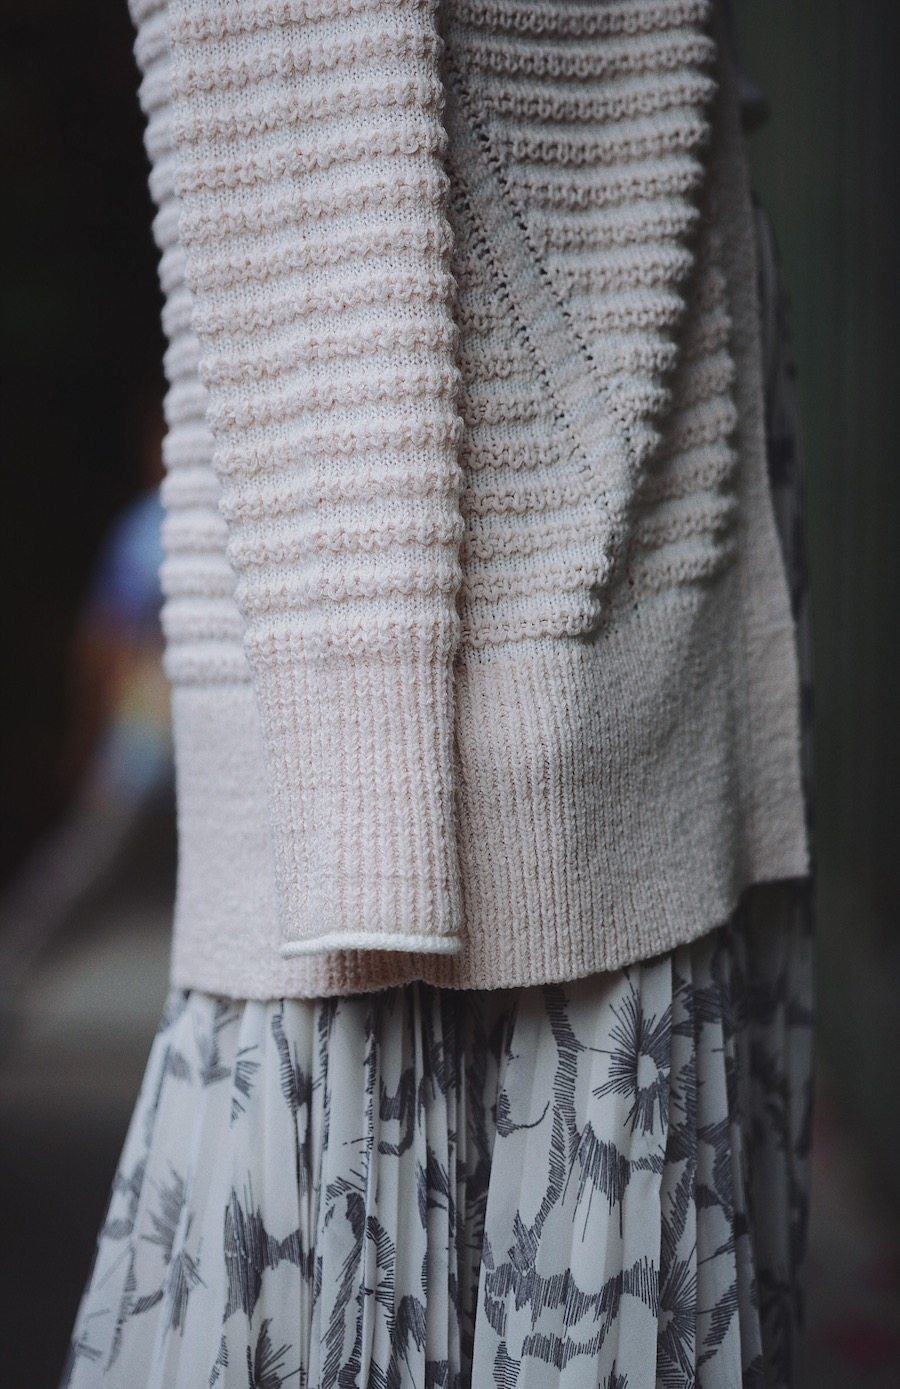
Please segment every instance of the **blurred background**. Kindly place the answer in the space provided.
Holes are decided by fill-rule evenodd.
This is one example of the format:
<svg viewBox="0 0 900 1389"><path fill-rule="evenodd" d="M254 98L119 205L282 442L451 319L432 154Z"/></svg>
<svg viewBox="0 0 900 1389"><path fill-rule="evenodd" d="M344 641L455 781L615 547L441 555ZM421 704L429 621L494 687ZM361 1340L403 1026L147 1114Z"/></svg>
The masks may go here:
<svg viewBox="0 0 900 1389"><path fill-rule="evenodd" d="M166 988L168 934L176 864L167 692L160 668L158 557L162 340L132 37L125 0L32 0L3 15L1 99L5 156L0 352L3 358L6 538L1 548L6 657L0 898L0 1192L2 1196L2 1382L6 1389L55 1387L111 1179ZM803 405L816 676L819 1060L810 1267L809 1342L804 1387L886 1389L900 1383L900 906L900 658L900 464L900 229L897 0L735 0L743 60L766 96L770 114L750 139L756 186L776 225L791 299Z"/></svg>

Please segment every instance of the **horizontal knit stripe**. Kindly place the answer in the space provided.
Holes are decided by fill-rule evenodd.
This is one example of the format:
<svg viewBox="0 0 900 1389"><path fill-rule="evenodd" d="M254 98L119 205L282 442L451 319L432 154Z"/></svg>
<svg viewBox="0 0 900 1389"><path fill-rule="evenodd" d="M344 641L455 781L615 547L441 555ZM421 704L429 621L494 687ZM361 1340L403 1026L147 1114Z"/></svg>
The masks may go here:
<svg viewBox="0 0 900 1389"><path fill-rule="evenodd" d="M710 13L710 0L661 0L638 7L630 0L619 3L609 0L601 6L577 7L557 4L497 3L492 0L454 0L454 12L459 19L467 23L488 28L493 32L509 32L544 38L549 36L581 39L622 35L630 36L692 23L706 23Z"/></svg>
<svg viewBox="0 0 900 1389"><path fill-rule="evenodd" d="M637 162L643 159L657 160L667 154L694 151L703 144L708 135L707 121L690 111L666 112L654 119L646 118L622 123L608 131L602 127L590 134L558 132L546 133L539 129L522 129L512 125L497 136L496 149L508 158L526 163L555 164L565 167L580 167L598 165L616 165L624 161Z"/></svg>
<svg viewBox="0 0 900 1389"><path fill-rule="evenodd" d="M682 280L690 271L694 259L686 248L650 243L626 253L616 250L595 255L590 263L582 264L571 261L554 269L554 278L562 293L585 293L596 294L606 291L626 291L632 289L665 289Z"/></svg>
<svg viewBox="0 0 900 1389"><path fill-rule="evenodd" d="M176 168L176 160L173 153L167 153L157 160L152 167L149 182L151 196L158 205L173 197L175 192Z"/></svg>
<svg viewBox="0 0 900 1389"><path fill-rule="evenodd" d="M684 412L676 411L668 422L664 440L657 454L657 462L670 460L678 455L705 445L710 445L733 434L737 421L737 414L734 402L729 398L717 398L705 412L688 411Z"/></svg>
<svg viewBox="0 0 900 1389"><path fill-rule="evenodd" d="M416 555L411 556L408 565L396 553L391 564L365 565L358 563L345 571L331 572L320 564L306 573L293 564L280 571L275 565L262 575L252 574L239 579L236 590L238 603L248 620L271 612L301 612L319 604L338 605L369 598L378 599L388 594L393 598L417 598L423 596L448 596L454 594L459 585L459 572L455 560L430 559L426 562Z"/></svg>
<svg viewBox="0 0 900 1389"><path fill-rule="evenodd" d="M268 231L289 227L305 221L327 222L349 213L369 214L379 211L408 208L439 207L447 192L448 182L441 169L430 169L420 173L403 170L390 179L367 172L367 180L340 187L324 188L314 194L304 192L303 188L292 188L289 193L257 196L252 206L224 205L212 216L199 209L189 209L181 215L182 234L195 246L227 237L255 236Z"/></svg>
<svg viewBox="0 0 900 1389"><path fill-rule="evenodd" d="M343 503L352 505L389 498L408 500L443 496L456 499L460 478L458 474L449 473L442 467L427 468L415 459L403 465L396 459L389 473L383 469L367 468L362 457L352 473L327 477L256 479L253 487L230 493L219 501L219 509L227 521L238 523L287 516Z"/></svg>
<svg viewBox="0 0 900 1389"><path fill-rule="evenodd" d="M191 328L192 321L193 303L192 297L184 286L179 286L170 292L163 307L162 318L163 328L170 340L174 340Z"/></svg>
<svg viewBox="0 0 900 1389"><path fill-rule="evenodd" d="M462 520L455 510L445 519L409 517L390 520L375 534L368 525L352 525L340 520L331 525L315 524L299 529L296 522L279 527L270 523L257 535L243 530L236 532L228 548L229 557L236 568L247 569L263 565L293 565L320 553L345 554L370 554L387 551L395 553L397 547L414 547L458 544L462 534Z"/></svg>
<svg viewBox="0 0 900 1389"><path fill-rule="evenodd" d="M580 43L574 48L542 43L537 45L505 43L501 46L488 42L472 44L468 59L477 69L495 76L577 80L606 79L614 76L673 71L683 67L707 67L715 58L715 46L708 37L688 33L683 35L668 34L635 42L605 42L591 49Z"/></svg>
<svg viewBox="0 0 900 1389"><path fill-rule="evenodd" d="M148 69L161 62L166 58L168 45L165 9L161 6L158 10L147 14L140 25L135 41L135 58L141 69Z"/></svg>
<svg viewBox="0 0 900 1389"><path fill-rule="evenodd" d="M578 182L565 175L553 178L532 172L530 168L512 168L508 174L508 185L517 197L545 211L574 212L595 208L605 208L632 202L645 202L678 195L691 195L697 192L703 180L703 165L693 157L671 154L657 162L640 164L618 170L599 172L588 181Z"/></svg>
<svg viewBox="0 0 900 1389"><path fill-rule="evenodd" d="M268 79L288 80L334 73L345 68L349 74L353 69L400 59L413 63L434 60L437 53L437 41L433 36L387 27L359 39L345 38L300 46L286 41L274 43L267 49L255 52L249 58L187 63L173 80L173 91L176 96L189 98L249 87Z"/></svg>
<svg viewBox="0 0 900 1389"><path fill-rule="evenodd" d="M164 409L167 424L172 428L185 424L195 423L199 425L206 425L206 415L207 395L202 383L197 378L195 374L183 378L173 377L171 386L166 396Z"/></svg>
<svg viewBox="0 0 900 1389"><path fill-rule="evenodd" d="M177 511L182 508L203 507L217 509L220 492L220 485L208 466L195 466L185 465L167 473L162 482L160 490L162 499L168 511Z"/></svg>
<svg viewBox="0 0 900 1389"><path fill-rule="evenodd" d="M200 348L196 337L183 330L170 343L163 356L164 369L168 380L172 381L176 379L197 378L200 355Z"/></svg>
<svg viewBox="0 0 900 1389"><path fill-rule="evenodd" d="M355 309L394 307L398 309L428 305L443 306L452 291L452 283L447 273L411 274L401 281L390 275L354 281L336 279L316 289L294 288L288 295L272 285L270 300L230 309L223 306L205 307L195 312L193 319L197 332L211 340L221 335L234 336L291 326L297 319L325 319L344 315Z"/></svg>
<svg viewBox="0 0 900 1389"><path fill-rule="evenodd" d="M352 83L338 84L304 98L295 94L279 97L269 94L255 103L244 101L238 106L217 111L213 114L201 113L188 120L179 120L175 132L179 143L198 143L211 140L235 140L290 126L306 127L342 116L361 114L373 117L380 112L398 109L412 112L421 108L437 108L442 98L441 86L435 81L427 82L417 77L405 81L385 79L363 86Z"/></svg>
<svg viewBox="0 0 900 1389"><path fill-rule="evenodd" d="M696 405L701 405L727 395L734 381L735 369L732 355L722 347L716 351L696 356L685 363L679 375L677 399L679 410Z"/></svg>
<svg viewBox="0 0 900 1389"><path fill-rule="evenodd" d="M660 549L696 536L716 537L721 535L736 522L736 500L733 495L719 496L712 495L704 500L695 493L678 499L664 512L660 511L639 518L635 527L635 545L639 551Z"/></svg>
<svg viewBox="0 0 900 1389"><path fill-rule="evenodd" d="M473 399L471 391L464 391L460 400L460 411L464 424L471 429L484 425L488 426L507 425L518 429L535 421L545 421L552 426L553 416L546 399L525 398L520 400L503 395L492 398Z"/></svg>
<svg viewBox="0 0 900 1389"><path fill-rule="evenodd" d="M136 48L140 41L141 33L145 25L152 20L155 15L165 11L166 5L166 0L130 0L129 8L132 21L136 28L135 43Z"/></svg>
<svg viewBox="0 0 900 1389"><path fill-rule="evenodd" d="M300 390L292 389L289 381L278 395L271 393L254 398L245 396L240 402L224 400L208 409L207 418L211 428L248 429L286 421L297 421L302 428L305 415L324 420L330 413L362 406L384 406L394 415L405 402L417 403L425 394L436 401L455 398L458 384L458 374L455 368L447 365L441 353L440 364L433 367L411 365L405 368L315 383L304 382ZM367 420L376 417L374 411L366 411Z"/></svg>
<svg viewBox="0 0 900 1389"><path fill-rule="evenodd" d="M541 502L532 513L533 523L503 527L496 518L491 526L482 525L463 541L461 554L467 570L469 586L463 589L470 598L485 583L493 583L493 569L481 570L479 564L488 566L499 560L552 555L567 564L574 557L573 568L578 568L577 554L583 547L585 513L581 508L585 496L577 496L572 499L580 509L567 520L548 519L549 508ZM540 591L555 594L561 590L557 570L542 562L540 572L529 576L515 589L503 590L507 593Z"/></svg>
<svg viewBox="0 0 900 1389"><path fill-rule="evenodd" d="M446 136L429 122L414 120L401 125L372 125L357 135L332 141L322 140L304 146L288 145L272 149L264 156L249 155L245 158L211 160L203 157L194 163L182 161L179 166L177 190L182 197L196 190L230 190L303 177L327 171L338 165L356 164L393 156L442 155L446 147Z"/></svg>
<svg viewBox="0 0 900 1389"><path fill-rule="evenodd" d="M338 332L310 333L300 341L258 352L228 354L219 352L203 363L204 380L209 384L253 382L295 371L303 364L312 362L331 363L378 356L402 349L417 353L446 353L454 350L458 337L456 326L451 322L418 321L413 320L389 325L369 325L356 332Z"/></svg>
<svg viewBox="0 0 900 1389"><path fill-rule="evenodd" d="M498 430L482 423L477 431L463 439L460 452L460 460L466 474L476 474L484 469L496 469L502 472L526 472L567 462L575 451L575 446L557 431L548 426L542 430L526 431L522 428L514 442L508 429ZM476 478L474 485L481 488L482 482Z"/></svg>
<svg viewBox="0 0 900 1389"><path fill-rule="evenodd" d="M486 86L481 98L484 109L490 114L519 122L570 123L604 122L642 116L647 117L681 107L694 107L707 104L715 94L715 83L703 74L678 74L657 76L652 83L622 79L613 90L584 93L572 90L568 84L557 87L544 84L522 89L490 85Z"/></svg>
<svg viewBox="0 0 900 1389"><path fill-rule="evenodd" d="M205 642L232 643L242 653L243 623L233 603L225 601L218 604L180 596L166 603L163 615L163 628L166 639L170 645L199 646Z"/></svg>
<svg viewBox="0 0 900 1389"><path fill-rule="evenodd" d="M734 560L737 548L735 535L708 537L704 545L694 538L680 549L677 545L667 546L655 551L644 551L628 565L628 581L646 597L684 586L707 583L720 575Z"/></svg>
<svg viewBox="0 0 900 1389"><path fill-rule="evenodd" d="M212 452L212 439L204 418L203 423L182 425L168 431L163 446L163 460L168 470L203 467L213 476L210 463Z"/></svg>
<svg viewBox="0 0 900 1389"><path fill-rule="evenodd" d="M168 100L165 105L147 121L144 139L145 148L150 161L155 164L174 154L174 145L171 110ZM170 244L174 244L177 238L172 237Z"/></svg>
<svg viewBox="0 0 900 1389"><path fill-rule="evenodd" d="M250 686L251 676L243 649L240 645L211 642L204 644L177 645L167 648L165 656L165 673L175 688L197 686L206 691L220 687L224 690L232 691L243 686Z"/></svg>
<svg viewBox="0 0 900 1389"><path fill-rule="evenodd" d="M580 282L594 291L644 287L653 288L670 286L682 280L693 267L695 258L687 246L661 239L656 235L636 236L630 244L594 249L588 257L572 256L554 261L553 272L558 285L572 284L577 287ZM452 262L459 289L464 296L470 293L483 298L487 296L492 279L490 266L481 261L456 261Z"/></svg>
<svg viewBox="0 0 900 1389"><path fill-rule="evenodd" d="M171 556L182 554L196 555L221 554L227 537L227 527L223 518L215 511L193 508L170 511L163 524L163 539L167 553Z"/></svg>
<svg viewBox="0 0 900 1389"><path fill-rule="evenodd" d="M652 472L642 484L640 498L643 503L686 497L700 492L717 490L730 480L735 468L736 458L734 449L725 438L717 442L682 452L658 473Z"/></svg>
<svg viewBox="0 0 900 1389"><path fill-rule="evenodd" d="M219 554L192 554L188 556L166 556L161 569L162 588L167 597L227 599L234 596L235 581L234 574L223 552Z"/></svg>
<svg viewBox="0 0 900 1389"><path fill-rule="evenodd" d="M249 0L245 3L233 5L226 10L215 4L197 5L190 14L174 16L170 26L171 40L181 43L209 41L318 21L331 21L373 14L381 16L393 9L400 14L408 13L411 8L432 8L432 0Z"/></svg>
<svg viewBox="0 0 900 1389"><path fill-rule="evenodd" d="M539 571L524 569L511 574L503 570L481 573L471 567L464 575L460 592L463 600L485 599L494 604L506 599L550 592L558 598L581 592L606 581L609 563L602 557L585 556L582 548L572 545L570 553L557 551L552 562L546 554L541 554L541 565Z"/></svg>
<svg viewBox="0 0 900 1389"><path fill-rule="evenodd" d="M554 477L536 486L508 479L503 475L493 484L485 480L479 480L479 485L464 488L460 498L460 505L464 518L492 518L496 523L509 516L534 517L544 512L551 513L596 500L596 481L590 470L584 470L568 481Z"/></svg>
<svg viewBox="0 0 900 1389"><path fill-rule="evenodd" d="M572 215L563 220L545 221L539 217L532 218L532 241L538 253L566 251L581 252L632 246L664 236L670 238L685 238L696 226L699 216L699 209L687 203L663 199L658 201L642 200L639 204L613 207L603 211L591 209L587 218Z"/></svg>
<svg viewBox="0 0 900 1389"><path fill-rule="evenodd" d="M457 414L435 413L434 417L406 421L401 419L359 423L351 427L295 430L287 438L261 447L237 446L222 449L217 455L217 469L223 479L296 468L305 461L316 459L332 460L339 456L362 460L366 454L389 454L395 459L398 453L409 450L452 449L459 440L460 424ZM452 467L444 463L446 477L455 477ZM429 471L432 465L423 459L422 466Z"/></svg>
<svg viewBox="0 0 900 1389"><path fill-rule="evenodd" d="M179 211L177 202L173 199L165 202L160 208L153 220L152 225L153 236L157 246L162 250L171 245L176 244L179 240Z"/></svg>
<svg viewBox="0 0 900 1389"><path fill-rule="evenodd" d="M208 290L229 287L250 281L270 282L306 269L336 266L365 259L368 264L379 258L447 252L450 248L446 229L427 226L412 226L401 224L354 230L335 239L324 233L318 238L297 246L292 240L281 246L238 257L208 261L195 256L192 281L197 288Z"/></svg>
<svg viewBox="0 0 900 1389"><path fill-rule="evenodd" d="M395 610L376 620L367 612L363 621L357 613L348 611L339 615L326 626L299 626L279 612L255 624L245 637L245 647L256 668L275 672L284 671L289 679L291 668L299 662L330 662L354 658L364 662L370 657L383 664L396 664L399 668L411 661L425 663L423 670L448 658L458 642L458 621L456 615L448 619L445 608L433 606L400 615Z"/></svg>
<svg viewBox="0 0 900 1389"><path fill-rule="evenodd" d="M168 66L164 68L150 69L139 87L139 96L145 115L151 116L156 112L168 107L171 101L171 84Z"/></svg>
<svg viewBox="0 0 900 1389"><path fill-rule="evenodd" d="M460 606L462 645L467 652L479 653L485 661L503 660L507 649L516 643L534 639L564 642L571 638L590 638L603 620L603 609L598 596L583 589L574 594L548 594L539 592L502 599L489 608L482 603L463 602Z"/></svg>

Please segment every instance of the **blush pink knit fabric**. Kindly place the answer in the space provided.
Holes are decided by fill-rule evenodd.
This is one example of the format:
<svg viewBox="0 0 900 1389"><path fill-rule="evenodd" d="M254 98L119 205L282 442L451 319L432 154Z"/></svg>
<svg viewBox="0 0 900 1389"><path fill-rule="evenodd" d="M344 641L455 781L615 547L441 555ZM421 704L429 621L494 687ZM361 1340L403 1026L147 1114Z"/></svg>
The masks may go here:
<svg viewBox="0 0 900 1389"><path fill-rule="evenodd" d="M570 978L658 953L719 925L749 882L803 875L807 860L798 764L797 679L792 625L765 477L751 215L735 99L712 0L443 0L133 0L168 336L165 622L175 721L181 851L174 959L175 983L242 997L340 993L413 979L489 988Z"/></svg>

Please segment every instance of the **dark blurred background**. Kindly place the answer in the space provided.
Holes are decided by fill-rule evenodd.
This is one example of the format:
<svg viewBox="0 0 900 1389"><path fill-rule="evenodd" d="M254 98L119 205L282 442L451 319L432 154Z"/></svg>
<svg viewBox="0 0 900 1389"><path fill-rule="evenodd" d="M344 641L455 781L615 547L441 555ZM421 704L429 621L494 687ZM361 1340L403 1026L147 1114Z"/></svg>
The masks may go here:
<svg viewBox="0 0 900 1389"><path fill-rule="evenodd" d="M167 939L174 880L174 808L157 608L162 339L131 29L124 0L32 0L3 10L2 85L5 215L0 219L5 540L1 548L6 654L0 906L0 1172L3 1290L0 1377L4 1389L54 1387L166 983ZM900 461L900 231L897 0L735 0L735 16L745 63L768 99L771 114L750 140L755 182L778 231L791 298L804 413L809 548L813 583L817 726L820 1057L810 1274L808 1387L886 1389L900 1384L900 872L900 657Z"/></svg>

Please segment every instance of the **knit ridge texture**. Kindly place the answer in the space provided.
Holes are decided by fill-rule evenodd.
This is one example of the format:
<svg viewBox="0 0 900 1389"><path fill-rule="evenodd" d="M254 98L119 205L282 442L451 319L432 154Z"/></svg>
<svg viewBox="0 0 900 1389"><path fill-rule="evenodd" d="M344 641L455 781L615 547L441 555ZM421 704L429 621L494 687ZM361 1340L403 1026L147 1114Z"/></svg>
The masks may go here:
<svg viewBox="0 0 900 1389"><path fill-rule="evenodd" d="M766 477L753 222L732 67L713 0L132 0L167 336L164 620L175 732L180 840L172 977L176 984L239 997L335 995L420 978L455 987L503 987L579 977L660 953L720 925L750 883L805 874L808 861L800 780L796 646Z"/></svg>

